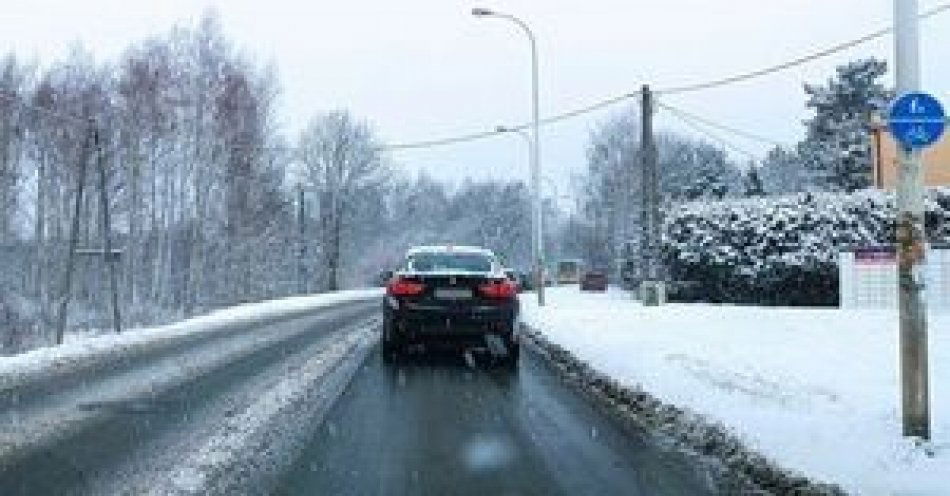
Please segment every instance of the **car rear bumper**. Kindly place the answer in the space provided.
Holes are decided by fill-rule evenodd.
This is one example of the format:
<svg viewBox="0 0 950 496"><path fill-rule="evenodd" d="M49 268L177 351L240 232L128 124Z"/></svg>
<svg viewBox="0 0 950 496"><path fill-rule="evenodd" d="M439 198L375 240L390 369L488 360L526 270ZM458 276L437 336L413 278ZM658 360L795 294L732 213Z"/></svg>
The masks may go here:
<svg viewBox="0 0 950 496"><path fill-rule="evenodd" d="M403 341L447 341L474 342L482 340L487 333L510 339L513 334L517 312L517 305L468 305L455 307L422 303L399 302L398 308L393 308L392 302L387 302L384 309L384 315L386 319L387 331L393 338Z"/></svg>

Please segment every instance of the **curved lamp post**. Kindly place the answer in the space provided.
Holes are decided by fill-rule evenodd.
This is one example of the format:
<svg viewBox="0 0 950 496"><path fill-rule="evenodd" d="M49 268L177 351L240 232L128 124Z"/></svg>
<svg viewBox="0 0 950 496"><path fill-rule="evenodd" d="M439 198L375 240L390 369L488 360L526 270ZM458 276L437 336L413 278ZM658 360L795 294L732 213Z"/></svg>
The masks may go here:
<svg viewBox="0 0 950 496"><path fill-rule="evenodd" d="M499 126L495 126L495 131L499 133L507 133L516 134L526 141L529 152L529 162L533 163L531 156L533 152L531 136L522 129L515 127ZM553 193L553 198L555 202L565 199L571 199L570 195L564 195L560 194L556 183L549 175L542 175L541 179L549 185ZM542 208L542 230L545 230L543 219L544 216ZM532 249L534 249L535 238L532 235ZM556 243L555 248L555 255L560 251Z"/></svg>
<svg viewBox="0 0 950 496"><path fill-rule="evenodd" d="M541 196L540 192L541 172L540 174L538 87L538 60L535 36L526 23L514 16L484 8L473 8L471 14L477 17L488 17L504 19L514 23L524 32L530 42L532 81L532 116L531 167L533 198L533 220L534 226L533 247L535 262L535 277L538 289L537 293L539 306L544 306L544 282L543 277L544 265L543 236L541 220Z"/></svg>

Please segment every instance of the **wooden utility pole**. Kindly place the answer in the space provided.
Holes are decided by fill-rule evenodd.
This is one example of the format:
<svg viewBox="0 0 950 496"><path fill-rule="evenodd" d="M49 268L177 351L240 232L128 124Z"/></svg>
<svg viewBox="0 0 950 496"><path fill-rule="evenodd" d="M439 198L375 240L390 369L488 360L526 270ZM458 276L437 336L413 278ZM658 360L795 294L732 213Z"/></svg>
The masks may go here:
<svg viewBox="0 0 950 496"><path fill-rule="evenodd" d="M306 244L305 233L305 220L304 189L302 183L298 187L298 248L297 265L298 293L303 294L307 292L307 283L305 265Z"/></svg>
<svg viewBox="0 0 950 496"><path fill-rule="evenodd" d="M641 221L642 234L641 263L643 278L640 289L640 298L644 305L659 305L665 303L665 286L660 273L660 246L662 234L662 224L660 208L659 179L656 149L653 128L653 95L648 85L644 85L641 90L641 159L642 169L641 194L642 198Z"/></svg>
<svg viewBox="0 0 950 496"><path fill-rule="evenodd" d="M898 153L899 161L897 197L897 234L898 288L900 332L900 369L903 427L903 435L930 439L927 327L923 273L926 249L924 209L923 169L920 151L901 146ZM917 0L894 0L895 62L896 91L898 95L919 90L919 49Z"/></svg>
<svg viewBox="0 0 950 496"><path fill-rule="evenodd" d="M74 212L71 227L66 266L59 306L58 319L55 338L56 345L62 343L66 328L68 307L71 296L72 273L74 268L76 248L77 247L80 227L80 218L82 209L87 163L89 156L89 135L88 130L80 152L77 176L77 182L74 203Z"/></svg>
<svg viewBox="0 0 950 496"><path fill-rule="evenodd" d="M99 127L95 126L93 132L94 144L96 149L99 184L99 190L100 210L102 214L102 233L104 246L103 261L107 266L109 275L113 325L114 330L117 334L122 332L121 316L118 298L118 287L116 269L116 263L118 256L112 251L111 220L110 209L107 186L107 177L105 169L105 158L101 143Z"/></svg>

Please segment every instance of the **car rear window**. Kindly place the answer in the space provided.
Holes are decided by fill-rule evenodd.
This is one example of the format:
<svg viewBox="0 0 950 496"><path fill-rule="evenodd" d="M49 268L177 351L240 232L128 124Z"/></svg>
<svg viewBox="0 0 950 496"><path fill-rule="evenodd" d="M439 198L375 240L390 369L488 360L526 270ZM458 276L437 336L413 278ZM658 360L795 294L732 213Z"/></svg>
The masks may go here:
<svg viewBox="0 0 950 496"><path fill-rule="evenodd" d="M491 272L493 264L490 256L476 253L418 253L410 256L407 261L407 268L412 271L421 272L454 271L479 272Z"/></svg>

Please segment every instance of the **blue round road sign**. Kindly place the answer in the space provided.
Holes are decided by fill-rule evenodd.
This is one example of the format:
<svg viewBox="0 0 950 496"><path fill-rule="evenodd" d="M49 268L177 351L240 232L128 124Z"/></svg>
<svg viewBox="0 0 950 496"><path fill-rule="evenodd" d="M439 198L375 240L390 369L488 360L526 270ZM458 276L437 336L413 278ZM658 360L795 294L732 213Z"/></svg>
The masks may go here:
<svg viewBox="0 0 950 496"><path fill-rule="evenodd" d="M907 148L912 149L918 149L927 147L935 143L943 133L946 123L946 118L942 107L939 101L930 94L919 92L910 92L901 96L891 105L888 120L889 129L897 141Z"/></svg>

